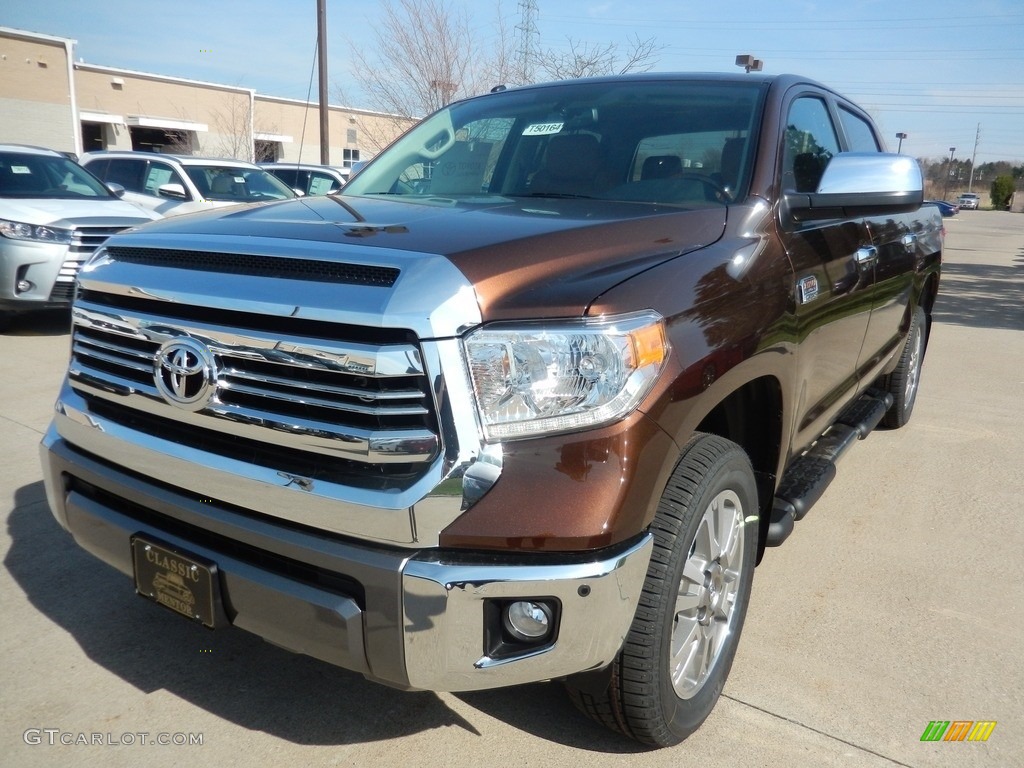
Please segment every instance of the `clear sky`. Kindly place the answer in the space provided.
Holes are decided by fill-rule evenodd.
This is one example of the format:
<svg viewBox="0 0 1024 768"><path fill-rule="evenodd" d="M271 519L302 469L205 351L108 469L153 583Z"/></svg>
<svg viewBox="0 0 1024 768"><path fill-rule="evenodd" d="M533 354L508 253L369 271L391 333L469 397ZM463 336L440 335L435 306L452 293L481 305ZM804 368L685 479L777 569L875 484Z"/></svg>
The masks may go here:
<svg viewBox="0 0 1024 768"><path fill-rule="evenodd" d="M627 44L629 37L654 38L662 49L655 69L665 71L735 71L735 55L749 53L763 59L765 73L791 72L813 77L851 97L873 115L894 151L896 131L908 132L902 151L920 157L943 158L956 146L956 158L970 159L981 123L976 162L1024 159L1024 0L537 0L540 49L566 48L569 37L582 42ZM0 25L77 39L76 56L90 63L254 88L268 95L305 99L313 72L316 29L316 0L1 0ZM372 43L381 5L375 0L327 0L330 94L346 93L346 106L363 107L349 75L349 45ZM519 0L448 0L453 6L467 10L482 42L493 38L499 11L513 28L519 20Z"/></svg>

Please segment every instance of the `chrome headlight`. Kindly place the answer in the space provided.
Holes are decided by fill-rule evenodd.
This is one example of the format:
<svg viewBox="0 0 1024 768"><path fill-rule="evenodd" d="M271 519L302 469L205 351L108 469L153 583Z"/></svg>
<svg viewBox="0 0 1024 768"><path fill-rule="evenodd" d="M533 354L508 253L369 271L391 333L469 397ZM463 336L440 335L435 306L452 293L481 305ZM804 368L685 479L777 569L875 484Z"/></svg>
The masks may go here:
<svg viewBox="0 0 1024 768"><path fill-rule="evenodd" d="M632 411L649 391L667 359L669 350L662 317L653 311L632 314L546 324L498 324L482 327L465 337L464 346L481 420L488 440L514 439L596 426L618 420Z"/></svg>
<svg viewBox="0 0 1024 768"><path fill-rule="evenodd" d="M0 219L0 235L12 239L51 243L70 244L72 240L72 230L29 224L15 221Z"/></svg>

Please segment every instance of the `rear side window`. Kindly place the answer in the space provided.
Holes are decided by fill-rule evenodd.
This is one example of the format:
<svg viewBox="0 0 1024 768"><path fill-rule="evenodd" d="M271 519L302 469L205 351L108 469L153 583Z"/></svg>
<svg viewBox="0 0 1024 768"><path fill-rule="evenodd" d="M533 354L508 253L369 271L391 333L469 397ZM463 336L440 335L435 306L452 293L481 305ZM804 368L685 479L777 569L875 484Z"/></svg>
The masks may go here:
<svg viewBox="0 0 1024 768"><path fill-rule="evenodd" d="M294 169L290 169L268 168L268 170L284 182L289 186L295 188L301 188L298 179L298 171Z"/></svg>
<svg viewBox="0 0 1024 768"><path fill-rule="evenodd" d="M111 158L103 181L118 183L130 192L145 193L143 182L143 172L145 168L145 161L120 158Z"/></svg>
<svg viewBox="0 0 1024 768"><path fill-rule="evenodd" d="M850 151L859 152L879 152L880 148L869 123L859 116L844 107L840 106L839 110L840 120L847 137Z"/></svg>

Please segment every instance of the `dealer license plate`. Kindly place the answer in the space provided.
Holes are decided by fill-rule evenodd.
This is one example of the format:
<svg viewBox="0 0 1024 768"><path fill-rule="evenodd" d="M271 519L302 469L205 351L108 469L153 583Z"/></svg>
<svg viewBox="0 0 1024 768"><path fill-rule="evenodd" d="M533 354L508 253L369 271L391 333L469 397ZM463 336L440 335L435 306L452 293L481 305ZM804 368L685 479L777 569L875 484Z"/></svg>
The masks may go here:
<svg viewBox="0 0 1024 768"><path fill-rule="evenodd" d="M198 621L211 628L215 626L216 565L210 562L164 544L158 544L139 535L131 538L136 590L139 594L193 620Z"/></svg>

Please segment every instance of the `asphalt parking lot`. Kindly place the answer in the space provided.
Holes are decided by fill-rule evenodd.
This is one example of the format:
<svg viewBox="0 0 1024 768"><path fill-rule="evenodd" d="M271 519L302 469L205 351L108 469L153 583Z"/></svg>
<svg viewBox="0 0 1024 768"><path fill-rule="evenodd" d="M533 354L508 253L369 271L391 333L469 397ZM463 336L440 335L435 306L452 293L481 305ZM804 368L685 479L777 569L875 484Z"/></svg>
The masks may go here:
<svg viewBox="0 0 1024 768"><path fill-rule="evenodd" d="M8 766L460 766L603 765L805 766L1018 766L1024 764L1024 376L1024 215L970 210L948 220L944 276L915 416L905 430L875 433L843 458L835 483L782 548L769 551L755 576L750 612L733 671L717 709L699 732L677 748L650 752L601 729L576 712L557 683L470 694L402 693L306 657L292 655L241 631L206 631L134 596L130 581L79 549L51 517L44 499L38 453L67 354L66 318L61 314L22 320L0 338L0 509L5 519L0 594L0 764ZM921 742L922 733L932 721L996 721L987 742Z"/></svg>

